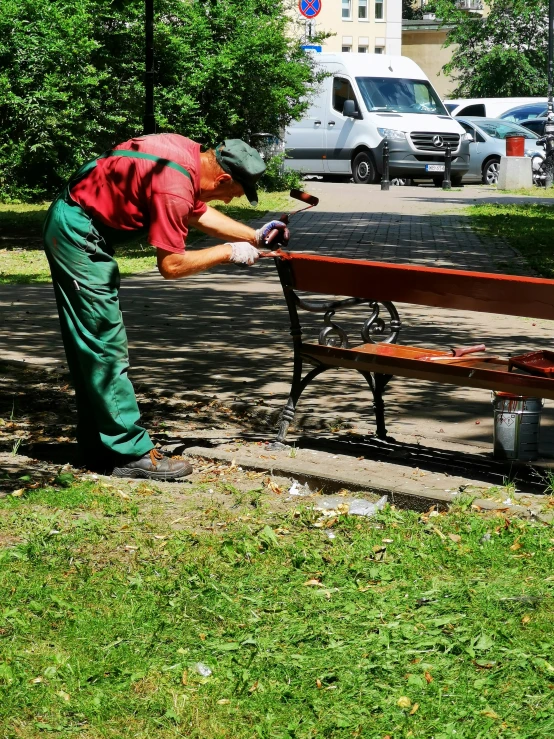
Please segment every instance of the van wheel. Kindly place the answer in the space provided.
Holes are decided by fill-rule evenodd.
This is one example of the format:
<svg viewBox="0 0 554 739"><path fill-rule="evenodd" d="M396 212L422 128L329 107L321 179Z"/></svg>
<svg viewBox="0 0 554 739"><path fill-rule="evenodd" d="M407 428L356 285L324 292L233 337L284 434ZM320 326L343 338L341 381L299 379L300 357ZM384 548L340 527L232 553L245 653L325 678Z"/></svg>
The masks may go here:
<svg viewBox="0 0 554 739"><path fill-rule="evenodd" d="M375 166L371 157L367 152L362 151L357 154L354 159L352 165L352 170L354 182L358 184L370 184L375 182L377 178L377 174Z"/></svg>

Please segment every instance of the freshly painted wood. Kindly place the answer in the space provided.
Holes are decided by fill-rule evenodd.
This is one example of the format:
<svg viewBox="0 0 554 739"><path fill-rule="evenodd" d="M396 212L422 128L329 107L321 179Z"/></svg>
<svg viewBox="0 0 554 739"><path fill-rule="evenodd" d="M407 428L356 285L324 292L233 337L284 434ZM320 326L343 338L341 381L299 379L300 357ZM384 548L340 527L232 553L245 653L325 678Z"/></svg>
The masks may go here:
<svg viewBox="0 0 554 739"><path fill-rule="evenodd" d="M554 399L554 379L508 371L509 361L495 357L479 358L469 356L458 359L453 358L440 363L424 358L438 355L442 353L409 346L367 344L353 349L345 349L308 343L303 343L300 352L304 359L332 366L349 368L364 372L370 372L431 381L459 386L480 388L530 396Z"/></svg>
<svg viewBox="0 0 554 739"><path fill-rule="evenodd" d="M554 281L540 278L433 268L297 254L283 252L281 258L288 262L292 270L293 287L298 290L329 295L344 295L380 301L395 301L442 308L456 309L554 320Z"/></svg>

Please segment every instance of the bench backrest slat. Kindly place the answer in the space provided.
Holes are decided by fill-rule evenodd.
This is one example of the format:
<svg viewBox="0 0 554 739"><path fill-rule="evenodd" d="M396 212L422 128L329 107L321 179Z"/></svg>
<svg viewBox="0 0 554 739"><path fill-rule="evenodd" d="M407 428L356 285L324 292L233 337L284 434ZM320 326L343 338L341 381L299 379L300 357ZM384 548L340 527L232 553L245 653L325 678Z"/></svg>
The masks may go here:
<svg viewBox="0 0 554 739"><path fill-rule="evenodd" d="M328 295L341 295L383 301L394 301L445 308L493 313L534 318L554 319L554 280L499 274L393 264L288 253L283 256L290 266L294 289Z"/></svg>

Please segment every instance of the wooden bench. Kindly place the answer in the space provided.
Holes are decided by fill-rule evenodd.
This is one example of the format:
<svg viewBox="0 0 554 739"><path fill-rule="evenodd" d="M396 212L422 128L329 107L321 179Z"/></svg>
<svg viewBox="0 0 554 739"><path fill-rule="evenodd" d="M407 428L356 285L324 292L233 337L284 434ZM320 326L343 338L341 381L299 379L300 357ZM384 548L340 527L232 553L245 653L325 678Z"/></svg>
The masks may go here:
<svg viewBox="0 0 554 739"><path fill-rule="evenodd" d="M512 370L507 359L491 356L478 357L471 354L455 360L450 353L420 347L396 345L402 326L394 301L438 308L464 310L540 319L554 319L554 280L535 278L315 256L282 252L275 260L290 315L294 355L293 379L289 397L280 419L277 442L283 442L301 394L312 380L327 369L339 367L357 370L367 381L372 392L378 437L384 439L386 435L383 394L392 377L402 377L537 397L554 399L554 379ZM361 328L362 343L351 344L345 330L334 320L336 311L365 303L371 312ZM318 343L303 340L299 309L325 315ZM325 301L299 295L300 292L347 297ZM305 364L313 367L304 375Z"/></svg>

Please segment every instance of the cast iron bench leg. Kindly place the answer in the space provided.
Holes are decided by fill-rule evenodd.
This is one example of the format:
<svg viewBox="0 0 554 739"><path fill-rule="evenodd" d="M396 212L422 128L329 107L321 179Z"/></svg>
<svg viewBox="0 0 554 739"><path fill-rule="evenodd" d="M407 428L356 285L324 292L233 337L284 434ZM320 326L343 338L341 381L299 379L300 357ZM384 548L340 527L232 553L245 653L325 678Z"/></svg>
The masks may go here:
<svg viewBox="0 0 554 739"><path fill-rule="evenodd" d="M393 376L385 374L360 372L368 383L372 392L373 398L373 402L376 424L376 433L378 438L382 440L387 440L387 435L385 421L385 406L383 397L386 386Z"/></svg>
<svg viewBox="0 0 554 739"><path fill-rule="evenodd" d="M302 360L295 361L291 391L285 407L281 414L276 442L279 443L284 443L288 429L294 418L297 403L302 393L309 383L318 375L327 369L324 365L320 365L314 368L301 380L302 368Z"/></svg>

